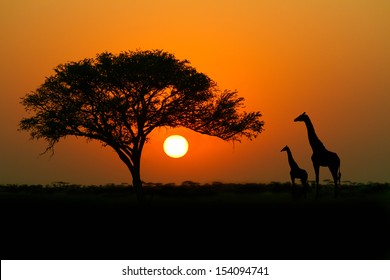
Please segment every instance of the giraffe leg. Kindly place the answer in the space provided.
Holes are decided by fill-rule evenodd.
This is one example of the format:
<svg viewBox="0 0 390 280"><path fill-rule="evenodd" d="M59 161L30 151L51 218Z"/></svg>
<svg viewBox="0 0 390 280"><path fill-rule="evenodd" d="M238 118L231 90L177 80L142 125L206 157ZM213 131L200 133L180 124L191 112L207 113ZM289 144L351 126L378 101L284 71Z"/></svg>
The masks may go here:
<svg viewBox="0 0 390 280"><path fill-rule="evenodd" d="M329 168L331 172L333 178L335 189L335 194L334 192L335 199L338 195L338 184L339 180L338 171L338 166L330 166Z"/></svg>
<svg viewBox="0 0 390 280"><path fill-rule="evenodd" d="M295 178L292 174L291 176L291 180L292 184L291 191L291 193L294 197L296 187L295 186Z"/></svg>
<svg viewBox="0 0 390 280"><path fill-rule="evenodd" d="M319 164L315 163L313 163L314 168L315 172L316 182L316 197L318 197L319 191L319 171L320 167Z"/></svg>
<svg viewBox="0 0 390 280"><path fill-rule="evenodd" d="M302 175L299 179L301 180L303 195L305 199L306 197L306 184L305 179Z"/></svg>
<svg viewBox="0 0 390 280"><path fill-rule="evenodd" d="M303 183L304 185L304 197L306 200L307 196L308 186L307 180Z"/></svg>
<svg viewBox="0 0 390 280"><path fill-rule="evenodd" d="M303 172L302 180L301 178L304 189L304 198L306 198L307 197L308 185L307 179L308 181L308 176L306 172L304 174Z"/></svg>

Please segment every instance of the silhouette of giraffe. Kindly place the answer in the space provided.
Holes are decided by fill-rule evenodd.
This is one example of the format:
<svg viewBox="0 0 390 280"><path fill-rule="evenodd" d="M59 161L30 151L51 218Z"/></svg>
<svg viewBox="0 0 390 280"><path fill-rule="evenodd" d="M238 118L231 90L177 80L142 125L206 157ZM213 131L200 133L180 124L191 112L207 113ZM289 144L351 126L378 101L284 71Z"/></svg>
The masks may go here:
<svg viewBox="0 0 390 280"><path fill-rule="evenodd" d="M318 198L319 176L319 172L320 166L328 167L332 175L335 186L335 198L338 194L338 187L340 183L341 176L340 169L340 160L337 154L333 152L327 150L323 144L317 136L312 123L308 115L307 116L305 112L293 120L296 122L304 122L307 129L309 142L313 152L311 158L313 165L316 177L316 195Z"/></svg>
<svg viewBox="0 0 390 280"><path fill-rule="evenodd" d="M295 179L297 178L301 180L303 186L304 185L306 188L307 184L308 175L307 172L303 169L301 169L295 161L292 155L290 148L286 145L281 151L281 152L286 151L288 156L288 162L290 166L290 175L293 187L294 185L295 187Z"/></svg>

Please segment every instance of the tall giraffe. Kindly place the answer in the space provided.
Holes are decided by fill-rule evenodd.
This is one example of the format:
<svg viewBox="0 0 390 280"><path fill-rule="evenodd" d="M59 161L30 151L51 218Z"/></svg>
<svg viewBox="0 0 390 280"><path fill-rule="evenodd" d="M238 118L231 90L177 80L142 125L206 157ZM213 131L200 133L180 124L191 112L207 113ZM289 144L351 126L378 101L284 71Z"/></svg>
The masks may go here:
<svg viewBox="0 0 390 280"><path fill-rule="evenodd" d="M332 175L335 186L335 198L338 194L338 189L340 182L341 177L340 168L340 160L337 154L333 152L327 150L323 144L317 136L312 123L308 115L307 116L305 112L293 120L296 122L304 122L307 129L309 142L313 152L311 158L313 165L316 177L316 196L318 196L319 178L319 172L320 166L328 167Z"/></svg>
<svg viewBox="0 0 390 280"><path fill-rule="evenodd" d="M281 152L286 151L288 156L288 162L290 166L290 175L293 187L294 185L295 187L295 179L297 178L301 180L302 183L306 188L307 184L308 175L307 172L305 170L300 168L294 159L291 152L290 148L286 145L281 151Z"/></svg>

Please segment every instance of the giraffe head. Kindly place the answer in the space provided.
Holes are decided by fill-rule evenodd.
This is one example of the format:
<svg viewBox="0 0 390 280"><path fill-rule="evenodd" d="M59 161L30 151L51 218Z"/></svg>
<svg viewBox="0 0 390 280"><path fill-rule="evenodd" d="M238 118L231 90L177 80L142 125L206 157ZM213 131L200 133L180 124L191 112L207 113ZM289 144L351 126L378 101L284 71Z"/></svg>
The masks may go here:
<svg viewBox="0 0 390 280"><path fill-rule="evenodd" d="M289 147L286 145L281 151L281 152L289 150Z"/></svg>
<svg viewBox="0 0 390 280"><path fill-rule="evenodd" d="M294 122L298 122L307 120L308 119L308 115L306 115L305 111L304 113L300 115L296 118L295 117Z"/></svg>

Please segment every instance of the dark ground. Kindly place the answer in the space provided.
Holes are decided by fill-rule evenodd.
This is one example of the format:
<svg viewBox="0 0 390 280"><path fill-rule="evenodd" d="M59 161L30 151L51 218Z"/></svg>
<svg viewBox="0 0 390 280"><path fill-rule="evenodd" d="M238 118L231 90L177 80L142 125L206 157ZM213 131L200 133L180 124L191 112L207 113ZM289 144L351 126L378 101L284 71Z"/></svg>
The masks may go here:
<svg viewBox="0 0 390 280"><path fill-rule="evenodd" d="M32 186L0 186L1 228L1 259L390 259L390 184L354 184L344 185L339 197L333 198L333 186L322 186L319 199L314 197L314 188L310 188L306 200L300 190L292 192L290 184L272 183L267 185L253 184L230 185L217 183L201 186L188 182L182 186L169 186L157 185L145 187L145 203L139 204L132 188L127 186L85 187L66 185L52 187Z"/></svg>

